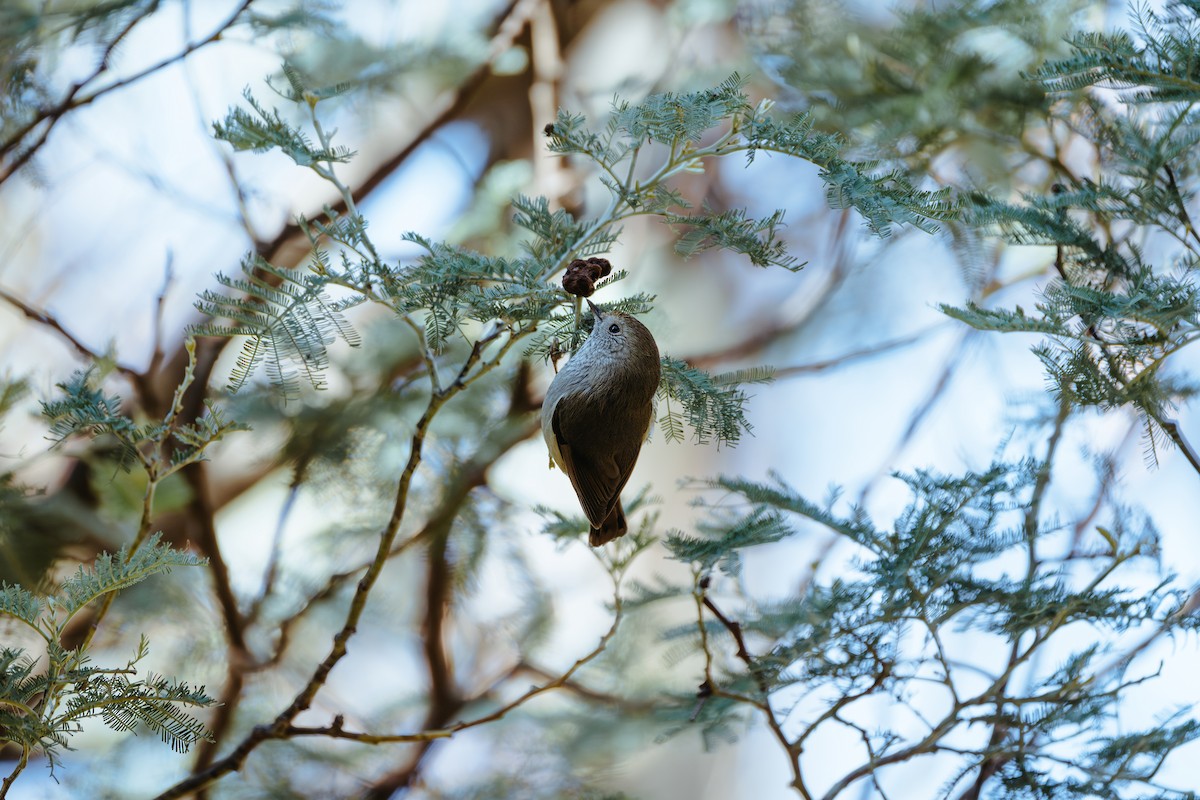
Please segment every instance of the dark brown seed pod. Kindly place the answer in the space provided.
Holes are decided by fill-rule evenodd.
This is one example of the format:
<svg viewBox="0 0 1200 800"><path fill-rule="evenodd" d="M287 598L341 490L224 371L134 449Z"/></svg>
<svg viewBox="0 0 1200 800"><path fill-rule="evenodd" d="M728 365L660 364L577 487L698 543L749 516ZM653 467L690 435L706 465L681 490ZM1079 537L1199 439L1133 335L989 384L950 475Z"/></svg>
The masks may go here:
<svg viewBox="0 0 1200 800"><path fill-rule="evenodd" d="M612 271L611 263L606 259L598 257L593 257L586 260L586 263L593 267L597 273L596 279L609 275Z"/></svg>
<svg viewBox="0 0 1200 800"><path fill-rule="evenodd" d="M594 280L586 269L568 268L563 277L562 282L563 287L569 294L580 297L590 297L594 291Z"/></svg>
<svg viewBox="0 0 1200 800"><path fill-rule="evenodd" d="M581 297L589 297L594 293L596 281L612 272L611 263L606 259L594 257L587 259L576 259L571 262L564 274L562 281L564 289L570 294Z"/></svg>

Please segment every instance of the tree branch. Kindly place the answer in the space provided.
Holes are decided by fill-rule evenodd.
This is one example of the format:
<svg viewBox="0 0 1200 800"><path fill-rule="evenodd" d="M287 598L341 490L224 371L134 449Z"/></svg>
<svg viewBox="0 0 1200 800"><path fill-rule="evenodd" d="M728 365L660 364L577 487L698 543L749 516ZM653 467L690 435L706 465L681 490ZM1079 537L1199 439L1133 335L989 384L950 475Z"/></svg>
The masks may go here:
<svg viewBox="0 0 1200 800"><path fill-rule="evenodd" d="M416 425L410 441L409 457L398 482L392 514L381 534L376 556L357 586L342 626L334 636L330 651L317 666L303 688L271 724L258 726L230 753L160 794L158 800L181 797L191 792L203 789L230 772L239 770L252 751L265 741L284 738L286 730L300 713L309 708L316 695L325 684L330 673L346 654L348 641L355 633L371 590L381 574L407 508L411 483L421 459L427 432L434 416L447 399L434 394Z"/></svg>

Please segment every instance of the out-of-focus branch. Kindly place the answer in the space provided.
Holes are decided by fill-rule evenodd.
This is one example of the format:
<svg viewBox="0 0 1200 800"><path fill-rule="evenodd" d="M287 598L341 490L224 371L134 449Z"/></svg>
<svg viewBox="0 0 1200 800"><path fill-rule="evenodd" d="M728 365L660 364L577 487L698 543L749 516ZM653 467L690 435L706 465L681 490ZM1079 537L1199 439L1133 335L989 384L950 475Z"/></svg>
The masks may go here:
<svg viewBox="0 0 1200 800"><path fill-rule="evenodd" d="M778 368L773 372L776 379L814 374L842 367L857 361L867 359L918 343L940 326L936 326L901 337L878 343L826 359Z"/></svg>
<svg viewBox="0 0 1200 800"><path fill-rule="evenodd" d="M965 350L979 331L968 328L963 331L955 348L946 359L942 370L933 384L924 400L915 408L904 431L887 456L881 460L878 472L863 487L857 502L865 505L868 494L881 478L891 472L898 460L899 456L912 440L929 414L941 400L960 367Z"/></svg>
<svg viewBox="0 0 1200 800"><path fill-rule="evenodd" d="M513 427L499 426L499 435L489 440L444 488L438 505L422 528L393 547L387 558L393 559L416 545L426 543L457 516L471 489L485 482L486 472L498 458L539 430L536 420L531 418L525 420L523 425ZM274 652L269 660L256 665L257 670L277 665L288 648L292 628L319 604L336 596L338 591L364 572L370 566L369 562L335 574L294 613L276 624L279 635Z"/></svg>
<svg viewBox="0 0 1200 800"><path fill-rule="evenodd" d="M1187 202L1184 198L1176 180L1175 171L1169 163L1164 163L1162 167L1168 179L1168 185L1178 209L1177 213L1180 221L1184 225L1185 236L1190 236L1192 243L1184 239L1184 244L1194 251L1196 245L1200 245L1200 233L1193 221L1187 207Z"/></svg>
<svg viewBox="0 0 1200 800"><path fill-rule="evenodd" d="M226 756L198 769L189 777L159 795L159 800L180 797L203 790L228 773L239 770L251 753L265 741L285 739L297 716L308 709L327 681L330 673L346 654L348 641L356 632L370 594L392 554L408 505L413 478L420 464L429 428L440 409L466 387L470 381L456 380L443 390L432 394L424 412L415 424L409 444L409 456L398 480L392 514L381 533L375 556L356 585L343 625L334 636L329 653L315 668L307 682L290 703L271 723L257 726ZM513 413L482 446L475 460L461 470L453 481L463 496L482 481L487 468L507 449L530 434L533 426L524 411L513 406ZM435 545L443 528L447 534L458 509L455 505L455 513L447 513L444 519L431 521L427 527ZM439 713L453 715L461 706L454 693L446 692ZM482 349L476 346L465 361L460 378L480 359ZM498 365L498 357L481 363L473 378ZM434 585L429 592L437 591L440 599L446 587ZM514 334L502 352L519 338ZM448 664L443 676L449 680Z"/></svg>
<svg viewBox="0 0 1200 800"><path fill-rule="evenodd" d="M99 63L91 75L73 84L60 102L41 110L25 125L20 128L0 145L0 158L20 149L12 159L0 167L0 185L28 162L45 143L56 124L69 112L92 103L104 95L137 82L185 59L198 50L221 39L225 32L234 25L255 0L243 0L231 15L203 39L186 45L177 53L126 77L105 85L85 94L79 94L90 84L109 70L111 57L119 44L140 22L153 14L157 9L157 2L144 13L133 17L108 45ZM39 125L44 125L34 140L21 149L22 144Z"/></svg>
<svg viewBox="0 0 1200 800"><path fill-rule="evenodd" d="M168 252L164 270L163 284L156 298L153 320L153 348L150 360L145 371L138 378L138 389L144 405L152 416L164 416L168 410L164 405L164 399L154 393L154 384L147 378L158 370L164 357L163 344L164 337L163 322L167 294L174 279L173 260L173 253Z"/></svg>
<svg viewBox="0 0 1200 800"><path fill-rule="evenodd" d="M228 647L227 677L212 725L213 738L202 742L197 751L197 764L206 766L212 761L221 734L225 733L236 709L244 681L243 674L250 658L245 639L245 623L230 581L229 572L217 539L214 510L209 499L208 475L205 463L193 463L182 472L191 493L188 509L188 520L194 528L197 548L208 558L208 570L213 582L213 592L220 610Z"/></svg>
<svg viewBox="0 0 1200 800"><path fill-rule="evenodd" d="M0 299L12 306L19 311L27 318L48 328L73 347L81 356L90 361L101 361L104 357L99 353L89 347L63 326L53 315L35 308L6 290L0 288ZM114 368L137 385L144 377L136 370L131 367L114 362Z"/></svg>
<svg viewBox="0 0 1200 800"><path fill-rule="evenodd" d="M534 194L546 196L553 207L560 206L569 180L568 167L565 160L553 154L540 152L543 126L554 120L559 106L559 86L564 70L558 26L551 0L540 0L534 4L529 24L531 82L528 94L533 136L532 158Z"/></svg>
<svg viewBox="0 0 1200 800"><path fill-rule="evenodd" d="M1169 437L1179 449L1195 472L1200 475L1200 456L1180 429L1176 420L1163 417L1156 420Z"/></svg>
<svg viewBox="0 0 1200 800"><path fill-rule="evenodd" d="M689 365L702 369L711 370L723 364L757 355L780 340L803 329L811 320L827 299L843 285L855 262L849 242L853 240L848 228L849 213L843 213L838 217L829 246L831 265L821 277L823 282L814 290L807 294L804 308L787 316L776 317L759 329L721 349L695 355L685 359Z"/></svg>

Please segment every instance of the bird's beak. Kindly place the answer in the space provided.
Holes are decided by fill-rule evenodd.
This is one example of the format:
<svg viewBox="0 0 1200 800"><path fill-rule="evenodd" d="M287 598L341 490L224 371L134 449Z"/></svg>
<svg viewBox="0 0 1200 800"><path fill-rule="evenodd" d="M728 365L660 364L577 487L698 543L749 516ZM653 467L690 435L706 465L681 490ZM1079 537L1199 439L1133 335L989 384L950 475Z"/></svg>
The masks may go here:
<svg viewBox="0 0 1200 800"><path fill-rule="evenodd" d="M601 308L588 299L586 302L590 308L596 320L599 321L602 317L603 313Z"/></svg>

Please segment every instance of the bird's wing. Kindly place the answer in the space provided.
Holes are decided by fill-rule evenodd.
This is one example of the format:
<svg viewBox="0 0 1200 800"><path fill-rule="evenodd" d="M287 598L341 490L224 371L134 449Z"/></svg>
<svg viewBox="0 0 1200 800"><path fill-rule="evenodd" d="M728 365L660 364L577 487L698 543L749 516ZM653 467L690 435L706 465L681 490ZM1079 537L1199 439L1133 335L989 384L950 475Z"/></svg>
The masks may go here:
<svg viewBox="0 0 1200 800"><path fill-rule="evenodd" d="M553 415L552 426L564 467L585 513L593 527L600 527L618 501L621 493L631 474L637 459L642 439L637 439L632 447L616 448L604 438L603 433L608 426L627 424L627 420L584 418L559 412L563 405L559 403ZM583 430L585 425L593 430Z"/></svg>

